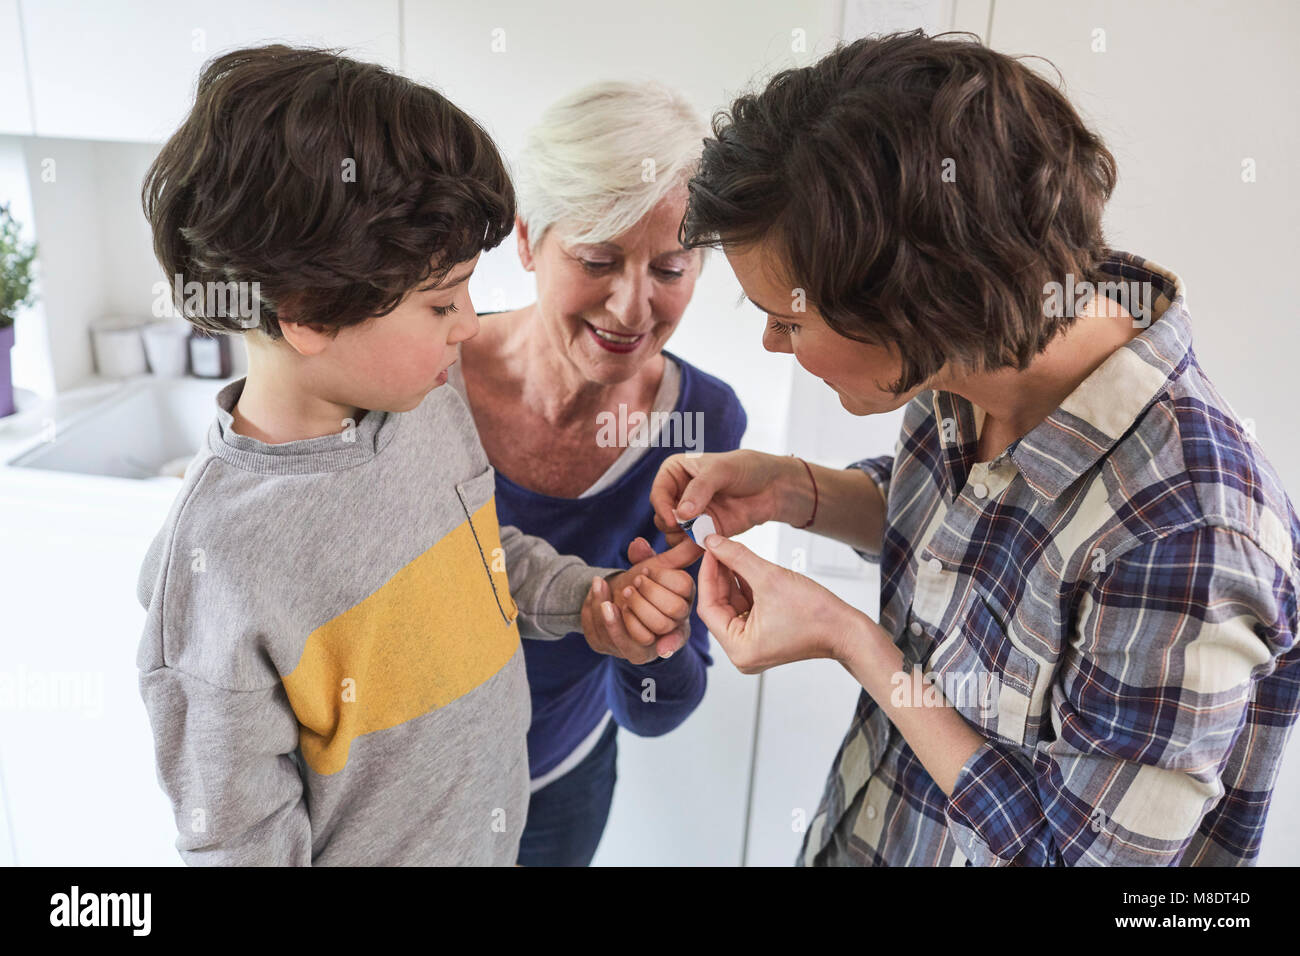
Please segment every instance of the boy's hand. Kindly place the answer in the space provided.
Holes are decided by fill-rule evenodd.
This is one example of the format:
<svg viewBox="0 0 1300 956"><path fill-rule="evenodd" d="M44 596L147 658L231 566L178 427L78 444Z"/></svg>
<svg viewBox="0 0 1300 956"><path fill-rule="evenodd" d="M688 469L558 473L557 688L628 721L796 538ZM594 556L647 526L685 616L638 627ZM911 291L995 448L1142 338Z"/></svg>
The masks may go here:
<svg viewBox="0 0 1300 956"><path fill-rule="evenodd" d="M695 585L691 575L682 569L698 560L701 550L689 539L658 555L644 538L638 538L629 546L628 557L633 567L606 580L596 577L582 608L583 630L590 646L598 652L624 658L635 664L643 664L670 655L683 647L689 635L689 617L695 594Z"/></svg>

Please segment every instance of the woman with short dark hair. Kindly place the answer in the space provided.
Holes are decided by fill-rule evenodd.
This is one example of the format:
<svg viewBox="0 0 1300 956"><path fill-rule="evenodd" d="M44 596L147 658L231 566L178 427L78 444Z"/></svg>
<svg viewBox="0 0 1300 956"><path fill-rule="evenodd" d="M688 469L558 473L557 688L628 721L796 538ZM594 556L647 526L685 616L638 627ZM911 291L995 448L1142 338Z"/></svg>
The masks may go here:
<svg viewBox="0 0 1300 956"><path fill-rule="evenodd" d="M742 673L818 656L839 660L864 688L798 856L800 865L1243 865L1256 859L1275 774L1300 705L1297 599L1300 523L1273 468L1196 362L1182 280L1162 265L1106 246L1101 217L1116 180L1115 160L1058 89L1016 60L969 41L914 33L860 39L807 68L785 71L716 119L691 188L683 241L721 246L747 295L770 319L763 346L791 354L859 416L906 406L896 453L855 462L842 471L746 450L665 461L651 494L658 524L676 544L681 522L707 512L717 522L699 573L699 613ZM805 577L761 559L726 537L775 519L848 543L882 568L879 623Z"/></svg>

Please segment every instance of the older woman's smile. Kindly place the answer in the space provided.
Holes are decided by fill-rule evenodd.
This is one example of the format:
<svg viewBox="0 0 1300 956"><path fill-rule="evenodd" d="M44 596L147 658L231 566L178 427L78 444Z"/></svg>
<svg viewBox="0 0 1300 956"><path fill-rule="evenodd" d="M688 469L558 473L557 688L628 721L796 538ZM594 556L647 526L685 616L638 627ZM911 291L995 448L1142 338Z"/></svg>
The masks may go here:
<svg viewBox="0 0 1300 956"><path fill-rule="evenodd" d="M627 354L635 351L645 337L646 333L635 335L620 334L597 326L584 320L584 324L593 338L600 346L608 351L623 354Z"/></svg>

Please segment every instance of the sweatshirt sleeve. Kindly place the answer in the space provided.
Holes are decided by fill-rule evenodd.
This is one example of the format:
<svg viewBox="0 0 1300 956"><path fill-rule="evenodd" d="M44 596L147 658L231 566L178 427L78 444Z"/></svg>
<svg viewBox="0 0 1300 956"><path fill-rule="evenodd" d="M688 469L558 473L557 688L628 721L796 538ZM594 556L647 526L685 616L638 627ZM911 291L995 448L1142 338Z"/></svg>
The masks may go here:
<svg viewBox="0 0 1300 956"><path fill-rule="evenodd" d="M179 669L163 666L141 672L140 689L153 730L159 782L172 803L178 834L176 847L187 865L235 865L311 866L312 853L310 824L302 792L302 778L293 754L298 744L298 726L282 685L258 690L234 691L215 687Z"/></svg>
<svg viewBox="0 0 1300 956"><path fill-rule="evenodd" d="M561 555L545 539L524 533L514 526L504 525L500 530L511 596L519 610L520 636L543 640L559 640L571 632L582 632L581 609L594 576L608 577L621 569L592 567L575 555Z"/></svg>
<svg viewBox="0 0 1300 956"><path fill-rule="evenodd" d="M300 770L296 760L299 726L280 681L251 689L226 689L167 663L166 648L205 643L224 646L222 635L202 633L208 615L187 612L164 628L164 601L185 601L187 595L165 593L170 522L156 537L142 565L136 594L148 614L137 657L140 691L152 729L158 781L171 802L178 833L176 848L187 865L312 865L312 841Z"/></svg>

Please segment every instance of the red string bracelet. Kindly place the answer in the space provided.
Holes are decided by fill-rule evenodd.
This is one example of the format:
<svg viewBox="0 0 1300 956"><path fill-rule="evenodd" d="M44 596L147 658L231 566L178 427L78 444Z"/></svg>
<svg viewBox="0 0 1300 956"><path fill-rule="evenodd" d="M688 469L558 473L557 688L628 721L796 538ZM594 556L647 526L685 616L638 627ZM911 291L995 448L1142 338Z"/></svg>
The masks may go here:
<svg viewBox="0 0 1300 956"><path fill-rule="evenodd" d="M813 486L814 496L814 506L812 514L806 524L796 527L801 530L808 528L814 523L817 511L818 503L818 491L815 479L810 467L807 462L797 456L791 455L791 457L796 457L804 466L808 473Z"/></svg>

